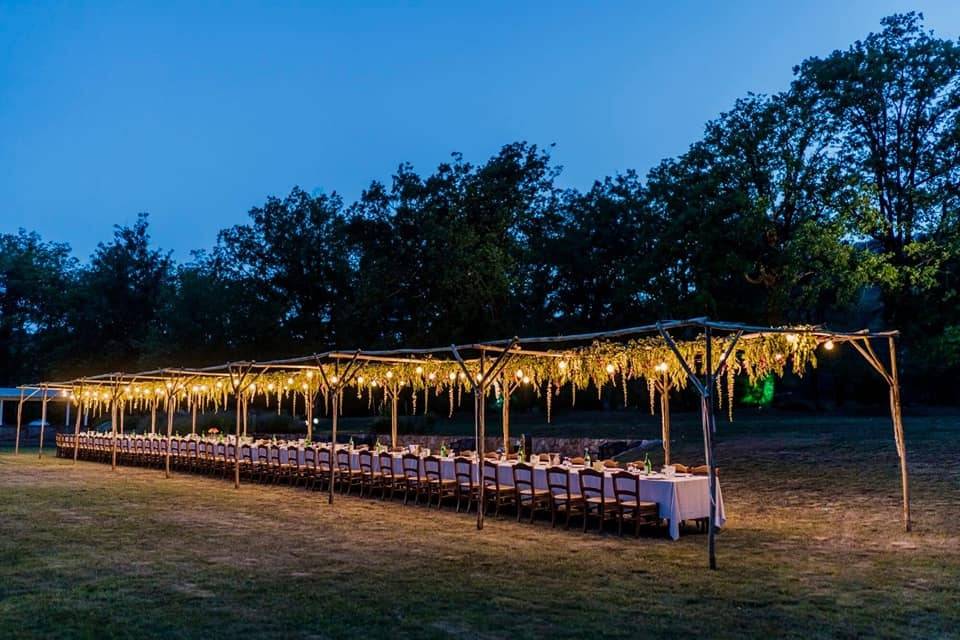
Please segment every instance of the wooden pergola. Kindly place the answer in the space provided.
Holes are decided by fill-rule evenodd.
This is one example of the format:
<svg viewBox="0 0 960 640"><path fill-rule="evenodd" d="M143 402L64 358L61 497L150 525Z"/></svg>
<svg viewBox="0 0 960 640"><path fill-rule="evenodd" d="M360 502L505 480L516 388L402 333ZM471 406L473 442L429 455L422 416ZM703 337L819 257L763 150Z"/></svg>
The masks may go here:
<svg viewBox="0 0 960 640"><path fill-rule="evenodd" d="M901 481L903 527L911 530L908 472L896 354L897 331L836 332L820 327L765 327L695 318L684 320L669 320L625 329L549 337L515 338L444 347L363 351L331 351L282 360L233 362L204 368L170 368L131 374L115 372L73 380L21 386L21 393L35 392L69 394L78 407L74 428L75 460L82 413L86 410L110 411L113 440L112 469L116 469L117 429L122 433L125 408L151 410L151 433L156 433L156 413L161 404L166 413L166 438L173 437L173 415L184 401L191 411L193 434L198 410L228 408L228 396L233 396L237 444L246 433L249 402L259 393L268 400L276 396L278 412L283 397L292 397L294 413L298 396L303 398L309 441L313 436L313 406L322 395L332 418L331 442L336 443L344 390L349 386L370 391L381 387L391 407L391 444L398 445L398 399L404 386L424 389L424 404L430 389L448 389L452 411L454 389L472 391L477 458L485 459L486 398L492 390L503 395L503 447L509 447L509 396L522 383L546 386L548 395L568 382L573 389L622 382L625 394L627 378L645 378L652 397L659 394L663 445L666 464L670 461L670 391L689 383L700 397L702 430L711 508L708 529L708 566L716 569L717 465L713 449L720 378L773 372L782 374L788 360L793 359L794 370L801 373L817 348L832 349L837 345L850 344L888 384L890 410ZM235 455L234 485L240 487L240 452ZM889 360L884 363L874 346L885 342ZM522 363L531 376L518 369L513 376L506 369L511 363ZM478 510L476 528L484 527L484 508ZM168 445L164 475L170 475L170 449ZM480 482L480 504L485 504L484 487ZM332 481L328 501L335 501ZM19 438L20 411L16 430Z"/></svg>

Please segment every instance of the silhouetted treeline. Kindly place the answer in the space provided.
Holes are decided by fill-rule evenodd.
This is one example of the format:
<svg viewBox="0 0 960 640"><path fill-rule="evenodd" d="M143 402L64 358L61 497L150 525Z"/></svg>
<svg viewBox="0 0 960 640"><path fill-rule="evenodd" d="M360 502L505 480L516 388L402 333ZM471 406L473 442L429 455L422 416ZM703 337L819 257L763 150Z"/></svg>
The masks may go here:
<svg viewBox="0 0 960 640"><path fill-rule="evenodd" d="M684 155L666 160L643 177L632 171L598 180L586 191L558 188L550 150L522 142L507 145L483 164L471 164L457 154L426 176L403 163L388 185L374 181L356 202L346 203L337 194L313 196L299 189L250 210L248 222L222 231L215 246L181 265L150 243L146 214L131 228L121 227L82 265L66 247L25 232L0 237L0 375L5 383L174 364L195 365L237 358L268 358L340 347L432 346L487 338L619 327L660 318L696 315L773 324L828 321L835 327L886 326L904 330L905 366L914 379L932 379L960 363L960 313L957 309L960 167L960 46L924 30L921 15L887 17L881 31L829 56L802 61L788 90L773 96L749 95L706 126L704 135Z"/></svg>

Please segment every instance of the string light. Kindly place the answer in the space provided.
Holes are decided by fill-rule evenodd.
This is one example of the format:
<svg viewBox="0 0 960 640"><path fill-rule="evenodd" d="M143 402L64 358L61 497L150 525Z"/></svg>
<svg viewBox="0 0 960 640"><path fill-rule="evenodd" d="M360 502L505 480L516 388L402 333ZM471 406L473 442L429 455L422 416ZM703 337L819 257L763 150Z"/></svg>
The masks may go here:
<svg viewBox="0 0 960 640"><path fill-rule="evenodd" d="M521 379L524 377L523 371L519 369L515 372L515 374L516 378Z"/></svg>
<svg viewBox="0 0 960 640"><path fill-rule="evenodd" d="M387 371L386 376L387 379L392 379L394 375L392 371Z"/></svg>
<svg viewBox="0 0 960 640"><path fill-rule="evenodd" d="M332 376L331 376L330 380L332 384L336 384L340 381L339 380L338 376L334 375Z"/></svg>
<svg viewBox="0 0 960 640"><path fill-rule="evenodd" d="M456 373L454 372L450 372L448 378L452 381L456 379L457 377Z"/></svg>
<svg viewBox="0 0 960 640"><path fill-rule="evenodd" d="M656 366L656 370L661 373L663 373L667 371L668 370L668 366L666 362L662 362L657 365Z"/></svg>
<svg viewBox="0 0 960 640"><path fill-rule="evenodd" d="M419 375L423 373L423 367L421 366L417 366L415 370L416 374L418 374Z"/></svg>
<svg viewBox="0 0 960 640"><path fill-rule="evenodd" d="M566 360L562 360L558 362L558 366L559 370L563 371L567 369L568 364Z"/></svg>
<svg viewBox="0 0 960 640"><path fill-rule="evenodd" d="M529 376L524 376L522 380L523 383L526 384L530 384L531 380Z"/></svg>
<svg viewBox="0 0 960 640"><path fill-rule="evenodd" d="M428 380L432 381L435 380L436 376L436 374L432 372L428 374Z"/></svg>
<svg viewBox="0 0 960 640"><path fill-rule="evenodd" d="M824 349L828 351L833 350L835 345L832 339L829 339L823 343Z"/></svg>
<svg viewBox="0 0 960 640"><path fill-rule="evenodd" d="M787 342L791 343L792 344L796 343L799 339L799 337L795 334L790 333L792 334L787 334L786 338Z"/></svg>
<svg viewBox="0 0 960 640"><path fill-rule="evenodd" d="M615 372L615 368L613 364L607 364L606 367L606 372L611 375Z"/></svg>
<svg viewBox="0 0 960 640"><path fill-rule="evenodd" d="M358 385L362 385L364 383L364 379L363 376L358 376L357 379L357 383Z"/></svg>

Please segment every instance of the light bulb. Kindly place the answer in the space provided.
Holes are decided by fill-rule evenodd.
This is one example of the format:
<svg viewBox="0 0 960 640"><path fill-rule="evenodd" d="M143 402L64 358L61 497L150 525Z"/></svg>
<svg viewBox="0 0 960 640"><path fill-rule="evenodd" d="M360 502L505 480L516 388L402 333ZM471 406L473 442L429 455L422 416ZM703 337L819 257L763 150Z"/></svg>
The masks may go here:
<svg viewBox="0 0 960 640"><path fill-rule="evenodd" d="M833 349L835 345L832 339L829 339L823 343L824 349L830 351L828 350L833 350Z"/></svg>
<svg viewBox="0 0 960 640"><path fill-rule="evenodd" d="M386 378L388 379L392 379L394 374L393 373L392 371L388 371L386 374Z"/></svg>
<svg viewBox="0 0 960 640"><path fill-rule="evenodd" d="M564 360L562 360L558 362L558 368L562 371L567 369L568 363Z"/></svg>
<svg viewBox="0 0 960 640"><path fill-rule="evenodd" d="M423 373L423 367L421 366L417 366L415 371L418 375Z"/></svg>
<svg viewBox="0 0 960 640"><path fill-rule="evenodd" d="M606 367L606 372L611 375L615 372L615 368L613 364L607 364Z"/></svg>
<svg viewBox="0 0 960 640"><path fill-rule="evenodd" d="M515 372L515 376L519 379L521 379L524 377L523 372L523 371L519 369Z"/></svg>

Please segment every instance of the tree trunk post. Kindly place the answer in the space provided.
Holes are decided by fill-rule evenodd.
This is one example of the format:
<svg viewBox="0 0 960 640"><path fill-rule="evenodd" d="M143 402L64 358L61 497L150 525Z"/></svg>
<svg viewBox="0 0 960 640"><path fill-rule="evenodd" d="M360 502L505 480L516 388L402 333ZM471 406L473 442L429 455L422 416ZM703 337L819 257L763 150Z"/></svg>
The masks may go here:
<svg viewBox="0 0 960 640"><path fill-rule="evenodd" d="M503 441L504 453L510 454L510 428L509 423L510 417L509 413L510 395L508 376L504 375L503 380L502 426L503 434Z"/></svg>
<svg viewBox="0 0 960 640"><path fill-rule="evenodd" d="M78 460L80 427L83 410L81 403L82 399L78 404L76 414L74 429L74 448L73 455L74 465Z"/></svg>
<svg viewBox="0 0 960 640"><path fill-rule="evenodd" d="M483 468L485 452L485 412L483 399L484 391L484 387L481 381L474 386L475 414L475 419L478 438L477 441L477 451L480 483L479 488L479 502L477 514L477 529L482 530L484 525L485 505L485 484L483 480Z"/></svg>
<svg viewBox="0 0 960 640"><path fill-rule="evenodd" d="M713 399L714 379L712 352L712 330L708 325L705 329L706 350L705 361L706 374L701 406L705 454L708 471L708 478L710 505L708 528L708 548L709 566L711 570L717 569L716 552L717 509L716 470L713 443L713 434L715 427L715 420Z"/></svg>
<svg viewBox="0 0 960 640"><path fill-rule="evenodd" d="M42 391L43 395L42 400L41 423L39 443L38 459L41 459L43 454L43 450L45 427L47 416L47 410L49 395L48 390L45 386Z"/></svg>
<svg viewBox="0 0 960 640"><path fill-rule="evenodd" d="M391 398L391 447L399 447L398 426L398 399L399 391L396 384L394 384L390 392Z"/></svg>
<svg viewBox="0 0 960 640"><path fill-rule="evenodd" d="M241 441L241 398L238 390L236 394L235 439L235 452L234 481L235 489L240 489L240 451Z"/></svg>
<svg viewBox="0 0 960 640"><path fill-rule="evenodd" d="M25 400L23 390L21 390L18 404L17 413L16 435L15 444L15 455L19 453L19 448L22 419L23 408Z"/></svg>
<svg viewBox="0 0 960 640"><path fill-rule="evenodd" d="M171 445L172 439L173 417L174 413L173 408L173 398L168 394L166 404L167 426L166 439L167 437L167 444L165 460L165 477L170 478L171 458Z"/></svg>
<svg viewBox="0 0 960 640"><path fill-rule="evenodd" d="M336 473L336 447L339 412L339 395L338 386L333 387L332 410L332 425L331 436L330 459L330 474L328 503L333 505L334 499L334 481Z"/></svg>
<svg viewBox="0 0 960 640"><path fill-rule="evenodd" d="M112 437L111 460L111 470L116 472L117 466L117 447L118 443L117 424L116 405L115 398L113 398L111 404L111 429Z"/></svg>
<svg viewBox="0 0 960 640"><path fill-rule="evenodd" d="M196 436L197 411L197 402L195 397L191 405L191 434Z"/></svg>
<svg viewBox="0 0 960 640"><path fill-rule="evenodd" d="M660 403L664 457L664 465L671 465L671 452L670 431L671 427L670 404L669 391L670 393L670 385L665 372L662 378L660 393Z"/></svg>
<svg viewBox="0 0 960 640"><path fill-rule="evenodd" d="M890 405L896 445L899 458L902 492L903 519L905 531L910 532L911 527L908 469L904 432L902 420L902 413L898 367L895 340L892 336L888 338L889 353L891 366L890 387Z"/></svg>
<svg viewBox="0 0 960 640"><path fill-rule="evenodd" d="M156 399L153 399L151 403L151 435L156 435L156 424L157 404Z"/></svg>

